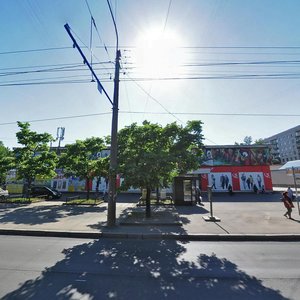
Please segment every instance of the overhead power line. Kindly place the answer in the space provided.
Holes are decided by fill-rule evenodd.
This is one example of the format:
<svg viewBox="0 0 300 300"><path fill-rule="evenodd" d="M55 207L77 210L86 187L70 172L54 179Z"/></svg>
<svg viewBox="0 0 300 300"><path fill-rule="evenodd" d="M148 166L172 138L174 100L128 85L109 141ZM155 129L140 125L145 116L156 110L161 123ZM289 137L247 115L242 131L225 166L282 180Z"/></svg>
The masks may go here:
<svg viewBox="0 0 300 300"><path fill-rule="evenodd" d="M131 78L127 75L127 77L139 87L145 94L159 105L169 114L173 116L173 117L181 123L183 123L183 121L178 118L175 114L172 113L164 106L155 98L148 92L147 92L145 88L143 88L140 84L136 82L137 81Z"/></svg>
<svg viewBox="0 0 300 300"><path fill-rule="evenodd" d="M0 84L0 87L4 87L23 86L27 86L42 85L46 85L59 84L57 85L64 84L72 84L85 83L89 83L92 81L83 79L81 80L67 80L49 81L33 82L19 83L4 83Z"/></svg>
<svg viewBox="0 0 300 300"><path fill-rule="evenodd" d="M185 49L242 49L246 50L247 49L260 50L265 49L270 50L268 49L285 50L299 50L300 46L180 46L176 48ZM6 51L0 52L0 55L12 54L25 53L35 52L52 51L70 49L73 47L67 46L62 46L60 47L39 48L31 49L26 49L16 50ZM128 49L136 49L137 47L138 46L126 45L119 45L119 48ZM111 48L115 49L115 45L104 45L107 49ZM104 46L96 46L96 48L104 48Z"/></svg>
<svg viewBox="0 0 300 300"><path fill-rule="evenodd" d="M39 122L52 121L57 120L70 119L86 117L91 117L103 115L109 115L112 113L110 112L103 112L103 113L85 114L80 115L66 116L50 118L39 119L23 121L21 122L26 122L30 123ZM0 123L0 126L8 125L12 125L17 123L17 121L12 122Z"/></svg>
<svg viewBox="0 0 300 300"><path fill-rule="evenodd" d="M300 117L300 114L284 114L276 113L278 114L268 113L222 113L206 112L208 113L202 112L172 112L173 115L187 115L191 116L192 115L197 116L195 115L208 116L237 116L258 117ZM141 114L146 113L143 111L120 111L120 113L133 114ZM158 115L162 115L171 114L168 112L146 112L148 114Z"/></svg>
<svg viewBox="0 0 300 300"><path fill-rule="evenodd" d="M72 49L72 47L53 47L49 48L44 48L32 49L22 50L8 51L0 52L0 55L13 54L24 53L37 52L50 51L59 50Z"/></svg>
<svg viewBox="0 0 300 300"><path fill-rule="evenodd" d="M163 31L164 33L167 25L167 24L169 16L171 6L172 2L172 0L169 0L169 2L167 12L165 21Z"/></svg>
<svg viewBox="0 0 300 300"><path fill-rule="evenodd" d="M172 114L172 115L203 116L226 116L249 117L300 117L300 114L285 114L275 113L277 114L269 113L230 113L198 112L155 112L147 111L149 112L141 111L119 111L120 114L146 114L144 113L155 115L167 115ZM23 121L21 122L26 122L30 123L39 122L51 121L67 119L71 119L87 117L94 117L104 115L110 115L112 112L103 112L99 113L87 114L67 116L56 117L50 118L38 119ZM17 120L12 122L8 122L0 123L0 126L17 124Z"/></svg>

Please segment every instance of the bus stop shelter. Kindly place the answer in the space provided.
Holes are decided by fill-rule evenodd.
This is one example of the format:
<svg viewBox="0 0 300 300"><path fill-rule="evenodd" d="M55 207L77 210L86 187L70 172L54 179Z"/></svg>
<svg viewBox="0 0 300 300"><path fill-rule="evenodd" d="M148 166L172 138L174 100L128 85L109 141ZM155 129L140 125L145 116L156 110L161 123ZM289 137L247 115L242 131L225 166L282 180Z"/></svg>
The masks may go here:
<svg viewBox="0 0 300 300"><path fill-rule="evenodd" d="M173 196L174 204L177 205L191 205L196 202L195 201L195 196L196 186L197 186L202 190L207 188L202 186L201 177L202 174L206 174L210 173L210 169L200 169L191 172L185 175L175 177L174 179L173 192Z"/></svg>

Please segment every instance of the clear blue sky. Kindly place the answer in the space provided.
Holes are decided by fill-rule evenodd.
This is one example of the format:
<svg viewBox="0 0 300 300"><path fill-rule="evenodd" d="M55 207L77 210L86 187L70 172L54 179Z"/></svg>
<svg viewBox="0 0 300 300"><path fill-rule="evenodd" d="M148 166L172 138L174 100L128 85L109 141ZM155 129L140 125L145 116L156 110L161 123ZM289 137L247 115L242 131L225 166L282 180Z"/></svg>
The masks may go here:
<svg viewBox="0 0 300 300"><path fill-rule="evenodd" d="M205 143L226 145L242 142L245 136L252 136L254 140L270 136L300 124L300 2L296 0L144 0L111 0L111 4L117 23L122 61L120 97L119 129L134 122L141 123L144 119L164 125L175 121L184 126L188 120L202 120ZM0 139L8 147L18 146L15 135L18 130L16 121L31 121L31 129L40 132L47 132L55 136L57 127L65 127L65 139L63 144L88 137L109 135L111 126L111 106L104 94L100 94L77 50L72 48L72 43L63 25L68 23L87 57L91 59L90 44L93 54L93 65L108 94L113 97L114 62L116 38L107 2L102 0L1 0L0 5L0 102L1 106ZM90 16L89 8L93 16L98 32L93 26L91 43Z"/></svg>

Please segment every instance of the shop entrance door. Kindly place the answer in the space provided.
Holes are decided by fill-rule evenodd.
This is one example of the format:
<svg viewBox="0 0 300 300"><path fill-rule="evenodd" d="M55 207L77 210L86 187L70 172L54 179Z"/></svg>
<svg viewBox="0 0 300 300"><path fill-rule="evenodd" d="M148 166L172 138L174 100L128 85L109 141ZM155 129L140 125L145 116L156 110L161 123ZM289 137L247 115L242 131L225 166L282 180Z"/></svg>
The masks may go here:
<svg viewBox="0 0 300 300"><path fill-rule="evenodd" d="M188 179L184 180L183 181L183 186L184 202L192 203L190 202L192 202L193 192L192 184L192 180Z"/></svg>

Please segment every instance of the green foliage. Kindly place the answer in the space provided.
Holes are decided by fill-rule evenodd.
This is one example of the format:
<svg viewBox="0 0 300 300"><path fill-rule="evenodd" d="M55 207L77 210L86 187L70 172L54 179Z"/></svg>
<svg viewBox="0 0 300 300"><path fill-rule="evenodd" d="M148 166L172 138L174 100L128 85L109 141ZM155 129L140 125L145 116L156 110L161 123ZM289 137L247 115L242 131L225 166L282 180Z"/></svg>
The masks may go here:
<svg viewBox="0 0 300 300"><path fill-rule="evenodd" d="M121 130L118 135L119 155L118 154L120 171L124 180L124 188L128 188L129 186L147 188L151 189L162 186L166 186L170 184L174 176L181 174L198 167L197 157L201 155L202 139L203 139L201 121L191 121L184 127L180 126L175 123L171 123L164 127L160 125L144 121L142 126L139 126L135 123Z"/></svg>
<svg viewBox="0 0 300 300"><path fill-rule="evenodd" d="M97 159L94 163L94 167L93 171L94 176L107 178L109 174L110 160L109 156L104 158L97 158Z"/></svg>
<svg viewBox="0 0 300 300"><path fill-rule="evenodd" d="M244 143L242 144L247 145L251 145L252 143L252 137L250 136L246 136L244 139Z"/></svg>
<svg viewBox="0 0 300 300"><path fill-rule="evenodd" d="M253 141L251 136L245 136L245 138L244 138L242 143L235 142L234 145L248 145L248 146L252 144L252 140Z"/></svg>
<svg viewBox="0 0 300 300"><path fill-rule="evenodd" d="M146 217L150 217L151 213L150 206L150 190L159 187L167 186L171 183L174 176L187 172L189 170L198 168L198 158L201 154L202 140L203 139L201 121L189 121L185 127L179 126L174 122L164 127L160 125L144 121L140 127L135 123L119 131L118 138L118 146L119 172L124 179L122 187L126 189L131 186L138 188L145 188L147 192L146 197Z"/></svg>
<svg viewBox="0 0 300 300"><path fill-rule="evenodd" d="M97 153L107 148L105 141L101 138L92 137L84 140L78 140L73 144L66 145L66 150L61 156L59 162L60 167L62 167L66 176L76 176L83 180L84 179L88 181L96 176L107 176L108 172L109 164L109 158L103 158L97 157ZM87 196L89 199L89 188Z"/></svg>
<svg viewBox="0 0 300 300"><path fill-rule="evenodd" d="M23 204L27 204L39 202L44 201L44 199L36 198L31 198L30 200L26 198L22 198L18 197L20 198L9 198L3 201L4 200L0 200L0 202L5 203Z"/></svg>
<svg viewBox="0 0 300 300"><path fill-rule="evenodd" d="M14 150L16 163L17 175L19 179L25 178L30 186L36 177L42 178L50 178L55 176L55 170L57 159L56 154L50 151L49 143L54 139L50 134L46 133L39 134L39 133L30 130L30 125L27 123L17 122L20 130L16 135L19 143L24 146Z"/></svg>
<svg viewBox="0 0 300 300"><path fill-rule="evenodd" d="M8 148L4 146L3 142L0 141L0 184L4 184L6 180L6 175L8 171L14 167L14 157L12 151Z"/></svg>
<svg viewBox="0 0 300 300"><path fill-rule="evenodd" d="M98 205L104 202L103 200L96 200L88 199L90 200L84 199L76 199L74 200L70 200L64 203L66 205Z"/></svg>
<svg viewBox="0 0 300 300"><path fill-rule="evenodd" d="M66 149L64 153L60 157L59 165L64 168L64 173L68 176L74 175L83 179L90 179L99 174L104 174L106 170L104 170L105 163L108 159L99 158L95 155L99 152L106 149L106 145L103 139L94 137L83 140L78 140L73 144L66 145Z"/></svg>
<svg viewBox="0 0 300 300"><path fill-rule="evenodd" d="M254 141L254 144L257 145L265 145L266 144L264 140L265 139L260 138L260 139Z"/></svg>

